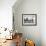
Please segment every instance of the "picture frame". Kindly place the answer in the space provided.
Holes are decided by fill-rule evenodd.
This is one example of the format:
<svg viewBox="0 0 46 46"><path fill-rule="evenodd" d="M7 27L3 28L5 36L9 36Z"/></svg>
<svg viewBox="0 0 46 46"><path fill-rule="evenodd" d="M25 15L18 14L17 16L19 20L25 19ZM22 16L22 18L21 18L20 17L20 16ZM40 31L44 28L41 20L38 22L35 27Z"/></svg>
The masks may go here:
<svg viewBox="0 0 46 46"><path fill-rule="evenodd" d="M22 14L22 26L36 26L37 24L37 14Z"/></svg>

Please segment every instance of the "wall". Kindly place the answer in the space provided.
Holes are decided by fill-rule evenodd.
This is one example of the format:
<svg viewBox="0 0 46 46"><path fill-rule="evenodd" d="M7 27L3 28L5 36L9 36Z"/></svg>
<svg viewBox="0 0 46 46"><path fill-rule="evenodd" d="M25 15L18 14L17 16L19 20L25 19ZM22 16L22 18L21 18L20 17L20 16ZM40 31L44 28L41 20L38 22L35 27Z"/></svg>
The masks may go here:
<svg viewBox="0 0 46 46"><path fill-rule="evenodd" d="M15 26L15 30L18 30L18 32L22 32L23 34L24 39L27 39L25 38L30 39L34 41L35 41L36 46L41 46L41 0L18 0L13 7L14 20L16 20L14 22ZM37 26L22 26L22 14L37 14Z"/></svg>
<svg viewBox="0 0 46 46"><path fill-rule="evenodd" d="M13 4L17 1L15 0L0 0L0 27L6 27L10 29L12 29L12 8Z"/></svg>
<svg viewBox="0 0 46 46"><path fill-rule="evenodd" d="M46 0L42 0L41 5L41 36L42 46L46 46Z"/></svg>

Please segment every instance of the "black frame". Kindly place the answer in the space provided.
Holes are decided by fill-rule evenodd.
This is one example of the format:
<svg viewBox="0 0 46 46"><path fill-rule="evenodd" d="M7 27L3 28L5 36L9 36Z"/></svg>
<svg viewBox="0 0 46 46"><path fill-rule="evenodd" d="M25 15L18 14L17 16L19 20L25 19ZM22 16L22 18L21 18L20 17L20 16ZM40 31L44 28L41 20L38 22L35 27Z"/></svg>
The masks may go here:
<svg viewBox="0 0 46 46"><path fill-rule="evenodd" d="M37 14L22 14L22 26L36 26L37 24ZM35 17L35 24L30 24L24 25L23 22L23 16L25 15L34 15Z"/></svg>

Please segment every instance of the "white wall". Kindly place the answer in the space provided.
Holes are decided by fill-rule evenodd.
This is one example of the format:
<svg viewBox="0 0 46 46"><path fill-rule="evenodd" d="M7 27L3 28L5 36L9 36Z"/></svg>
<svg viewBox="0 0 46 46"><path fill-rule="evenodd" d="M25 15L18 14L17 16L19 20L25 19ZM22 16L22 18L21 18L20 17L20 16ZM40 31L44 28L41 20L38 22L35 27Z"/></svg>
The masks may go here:
<svg viewBox="0 0 46 46"><path fill-rule="evenodd" d="M17 1L13 7L13 11L15 18L15 30L18 30L18 32L22 32L23 33L25 38L27 37L29 39L33 39L36 43L35 42L36 46L46 46L46 0L27 0L23 1L25 0L19 0L21 1L18 0L18 3ZM32 27L34 26L22 26L22 13L23 13L27 14L25 13L29 14L33 13L37 13L37 26ZM27 35L28 33L28 37ZM26 3L26 1L27 1L27 2ZM40 44L42 45L39 45Z"/></svg>
<svg viewBox="0 0 46 46"><path fill-rule="evenodd" d="M41 37L42 39L41 38L42 42L42 46L46 46L46 0L42 0L41 5Z"/></svg>
<svg viewBox="0 0 46 46"><path fill-rule="evenodd" d="M23 33L23 37L26 38L30 39L35 41L36 46L41 46L41 0L18 0L18 3L17 1L13 7L13 10L15 22L14 21L15 25L15 30L18 30L18 32L22 32ZM22 26L22 14L37 14L37 26Z"/></svg>
<svg viewBox="0 0 46 46"><path fill-rule="evenodd" d="M12 8L13 4L17 1L15 0L0 0L0 27L6 27L10 29L12 28Z"/></svg>

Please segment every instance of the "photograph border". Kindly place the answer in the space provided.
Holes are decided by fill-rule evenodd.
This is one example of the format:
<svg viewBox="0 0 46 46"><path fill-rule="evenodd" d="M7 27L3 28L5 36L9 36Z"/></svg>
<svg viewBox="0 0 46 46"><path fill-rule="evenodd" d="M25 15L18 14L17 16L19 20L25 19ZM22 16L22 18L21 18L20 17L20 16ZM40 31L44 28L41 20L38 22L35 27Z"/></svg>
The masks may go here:
<svg viewBox="0 0 46 46"><path fill-rule="evenodd" d="M37 14L22 14L22 26L37 26ZM23 22L23 16L26 15L35 15L35 24L30 24L24 25Z"/></svg>

